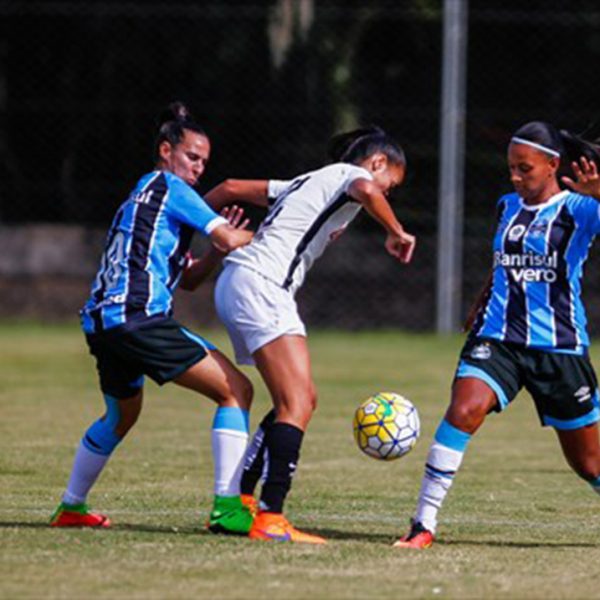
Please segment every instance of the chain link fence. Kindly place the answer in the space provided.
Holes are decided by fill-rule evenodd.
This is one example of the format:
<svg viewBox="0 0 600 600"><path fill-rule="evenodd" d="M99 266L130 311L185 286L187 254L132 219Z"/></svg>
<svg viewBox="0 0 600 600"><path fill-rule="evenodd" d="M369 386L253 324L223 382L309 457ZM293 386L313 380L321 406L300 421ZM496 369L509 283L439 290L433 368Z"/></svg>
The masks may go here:
<svg viewBox="0 0 600 600"><path fill-rule="evenodd" d="M226 177L287 178L324 164L326 142L332 134L363 124L377 123L400 141L408 154L408 181L396 195L394 206L406 229L419 237L413 264L400 267L383 251L384 232L363 214L314 267L298 297L308 325L340 327L400 327L425 331L434 327L441 62L442 4L441 0L369 1L272 0L241 2L91 1L0 2L0 246L0 290L3 314L72 317L85 298L101 248L101 240L115 210L141 174L151 169L156 115L173 99L185 100L210 135L214 151L199 190L205 191ZM598 118L600 38L600 7L593 0L533 1L494 0L470 3L468 40L463 311L485 278L491 262L491 241L495 200L510 188L504 152L512 131L525 122L540 118L574 130L584 130ZM205 323L215 322L209 285L195 295L176 299L181 316ZM587 277L587 295L593 323L600 323L594 307L600 295L595 258ZM254 226L263 217L259 210L250 210Z"/></svg>

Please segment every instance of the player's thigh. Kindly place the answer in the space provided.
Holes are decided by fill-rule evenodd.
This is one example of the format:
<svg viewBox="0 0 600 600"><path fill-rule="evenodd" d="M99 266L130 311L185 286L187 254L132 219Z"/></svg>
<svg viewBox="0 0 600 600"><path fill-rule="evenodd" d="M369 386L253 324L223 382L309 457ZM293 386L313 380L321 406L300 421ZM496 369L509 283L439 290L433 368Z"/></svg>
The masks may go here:
<svg viewBox="0 0 600 600"><path fill-rule="evenodd" d="M238 406L244 409L249 409L252 400L253 390L250 380L240 371L233 364L224 354L214 348L202 359L190 367L183 373L175 378L173 382L184 387L200 393L210 398L222 406Z"/></svg>
<svg viewBox="0 0 600 600"><path fill-rule="evenodd" d="M272 396L276 409L303 409L312 411L315 407L316 401L316 392L312 376L310 357L306 337L299 335L284 335L266 344L254 352L253 356L257 366Z"/></svg>
<svg viewBox="0 0 600 600"><path fill-rule="evenodd" d="M451 403L446 416L451 423L465 431L475 432L490 411L502 412L516 396L522 385L522 371L521 358L515 350L498 341L484 338L469 338L462 349L454 380Z"/></svg>

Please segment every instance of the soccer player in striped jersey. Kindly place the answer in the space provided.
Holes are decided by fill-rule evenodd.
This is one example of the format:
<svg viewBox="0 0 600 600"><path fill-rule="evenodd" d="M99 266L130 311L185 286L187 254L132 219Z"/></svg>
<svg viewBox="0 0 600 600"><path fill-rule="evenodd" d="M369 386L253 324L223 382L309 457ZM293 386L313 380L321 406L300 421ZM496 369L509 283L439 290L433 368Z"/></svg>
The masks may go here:
<svg viewBox="0 0 600 600"><path fill-rule="evenodd" d="M210 154L210 139L181 103L173 103L163 115L155 147L156 169L141 178L127 199L117 211L109 231L99 270L92 286L91 295L81 312L82 325L90 351L95 357L106 408L105 414L86 431L77 450L71 475L61 502L51 519L52 526L79 526L106 527L111 524L107 517L90 511L86 503L87 495L115 449L135 423L141 411L145 375L162 385L169 380L210 398L218 404L212 430L215 477L215 501L209 524L212 531L246 534L252 521L249 511L240 502L239 473L248 438L248 414L253 392L251 383L229 360L210 343L182 326L172 318L173 293L180 280L188 287L195 287L214 262L214 255L188 262L187 254L195 230L208 237L216 249L226 253L251 241L252 233L239 226L239 211L230 212L234 226L213 211L193 188L204 170Z"/></svg>
<svg viewBox="0 0 600 600"><path fill-rule="evenodd" d="M299 316L294 296L303 282L307 272L329 243L339 236L363 207L387 231L386 250L403 264L411 261L416 239L406 232L396 218L387 200L388 193L403 182L406 165L403 149L379 128L369 128L337 136L332 142L330 152L335 164L301 175L290 181L227 181L211 191L215 199L233 201L243 200L271 205L266 218L249 245L228 255L215 290L217 310L230 335L238 363L256 365L271 394L274 410L265 417L249 447L242 484L242 499L252 505L254 488L265 463L267 467L257 515L249 535L254 539L317 543L325 543L323 538L296 530L283 515L283 505L296 469L303 436L316 404L316 392L312 377L305 327Z"/></svg>
<svg viewBox="0 0 600 600"><path fill-rule="evenodd" d="M581 280L590 245L600 230L600 178L598 174L600 147L545 122L531 122L520 128L511 139L508 149L508 165L515 192L501 197L498 203L498 225L493 244L492 276L474 311L475 316L456 371L450 405L435 435L427 459L416 511L409 533L394 544L398 548L427 548L433 543L438 513L461 463L469 441L489 413L503 411L522 388L526 388L533 398L542 425L554 428L568 464L600 495L600 445L597 422L600 418L599 398L596 376L588 356L589 341L581 292Z"/></svg>

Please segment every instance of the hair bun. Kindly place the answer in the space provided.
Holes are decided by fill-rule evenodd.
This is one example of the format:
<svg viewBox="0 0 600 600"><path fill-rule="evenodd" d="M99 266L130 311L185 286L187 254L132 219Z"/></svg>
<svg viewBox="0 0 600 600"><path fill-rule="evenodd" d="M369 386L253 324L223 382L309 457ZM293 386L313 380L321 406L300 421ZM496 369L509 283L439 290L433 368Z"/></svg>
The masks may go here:
<svg viewBox="0 0 600 600"><path fill-rule="evenodd" d="M159 117L159 127L168 122L175 121L183 122L193 120L192 116L187 107L182 101L173 101L161 113Z"/></svg>

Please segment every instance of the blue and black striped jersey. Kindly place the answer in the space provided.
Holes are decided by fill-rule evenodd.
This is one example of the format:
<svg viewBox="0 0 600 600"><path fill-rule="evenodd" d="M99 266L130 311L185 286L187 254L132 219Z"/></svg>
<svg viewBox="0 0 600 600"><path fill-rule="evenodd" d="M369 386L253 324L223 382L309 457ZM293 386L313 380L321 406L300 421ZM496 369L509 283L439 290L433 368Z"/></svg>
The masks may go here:
<svg viewBox="0 0 600 600"><path fill-rule="evenodd" d="M118 209L108 233L100 268L93 283L90 297L81 312L82 328L87 333L94 333L119 326L136 327L151 318L172 313L172 294L178 283L185 263L185 255L189 249L194 229L208 235L217 227L227 221L215 213L193 189L180 178L168 172L155 171L142 177L127 199Z"/></svg>
<svg viewBox="0 0 600 600"><path fill-rule="evenodd" d="M476 335L549 351L581 353L590 344L586 328L587 321L581 295L581 280L590 245L600 229L599 202L593 198L566 191L557 194L541 205L527 206L516 193L503 196L498 203L498 226L493 245L493 277L490 291L480 310L472 331Z"/></svg>

